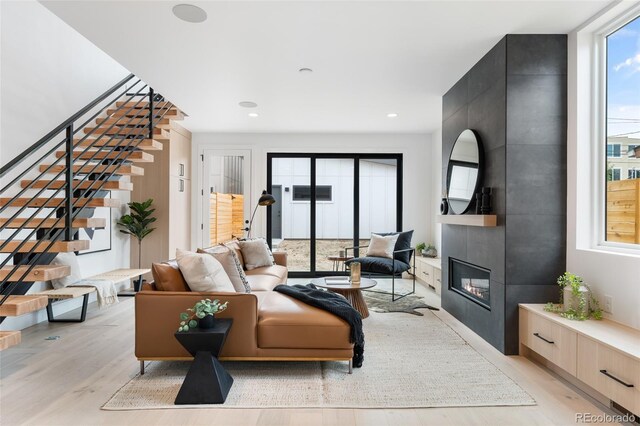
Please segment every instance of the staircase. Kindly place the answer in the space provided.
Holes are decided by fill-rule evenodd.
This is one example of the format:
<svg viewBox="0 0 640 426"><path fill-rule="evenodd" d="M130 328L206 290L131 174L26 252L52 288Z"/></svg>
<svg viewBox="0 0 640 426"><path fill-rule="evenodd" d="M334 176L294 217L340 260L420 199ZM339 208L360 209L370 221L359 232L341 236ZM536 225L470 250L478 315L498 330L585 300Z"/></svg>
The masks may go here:
<svg viewBox="0 0 640 426"><path fill-rule="evenodd" d="M45 281L64 277L70 274L69 267L49 265L58 253L90 249L90 240L79 240L79 230L85 228L87 235L93 235L93 230L106 227L105 219L92 217L97 207L119 208L119 200L105 198L109 191L131 191L134 183L128 180L144 174L144 169L135 164L153 162L153 151L162 150L164 142L169 140L172 120L183 120L184 113L134 76L130 74L42 138L18 156L0 168L0 304L0 324L7 316L18 316L45 308L48 302L47 296L26 295L34 282ZM20 342L20 331L0 331L0 351Z"/></svg>

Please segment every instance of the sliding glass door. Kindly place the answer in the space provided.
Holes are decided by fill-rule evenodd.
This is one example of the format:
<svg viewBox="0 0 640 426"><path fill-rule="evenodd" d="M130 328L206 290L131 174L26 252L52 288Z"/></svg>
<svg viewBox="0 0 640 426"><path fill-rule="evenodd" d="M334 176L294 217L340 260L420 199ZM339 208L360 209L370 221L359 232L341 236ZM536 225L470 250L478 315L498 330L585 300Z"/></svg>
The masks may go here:
<svg viewBox="0 0 640 426"><path fill-rule="evenodd" d="M291 277L343 274L344 264L338 259L345 248L368 244L371 233L391 232L402 229L402 154L332 154L268 153L267 158L267 189L278 201L267 210L267 237L272 248L288 252L288 265ZM365 248L359 254L367 253Z"/></svg>

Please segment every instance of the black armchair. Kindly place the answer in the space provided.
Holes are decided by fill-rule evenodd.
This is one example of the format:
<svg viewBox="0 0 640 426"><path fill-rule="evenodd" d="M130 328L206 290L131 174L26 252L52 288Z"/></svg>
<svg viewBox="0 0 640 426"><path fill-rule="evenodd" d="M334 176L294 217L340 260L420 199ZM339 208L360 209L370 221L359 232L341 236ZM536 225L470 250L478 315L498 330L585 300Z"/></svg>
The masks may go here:
<svg viewBox="0 0 640 426"><path fill-rule="evenodd" d="M393 250L393 258L376 257L372 256L356 257L345 262L346 267L349 268L352 262L360 262L362 275L366 275L369 277L375 276L392 279L392 288L391 292L372 290L366 290L373 292L391 295L393 302L404 297L415 293L415 248L411 247L405 249ZM401 277L403 272L409 272L412 277L412 290L402 294L396 294L395 289L395 276ZM345 248L345 257L349 257L349 250L353 251L355 257L356 249L364 248L369 246L356 246Z"/></svg>

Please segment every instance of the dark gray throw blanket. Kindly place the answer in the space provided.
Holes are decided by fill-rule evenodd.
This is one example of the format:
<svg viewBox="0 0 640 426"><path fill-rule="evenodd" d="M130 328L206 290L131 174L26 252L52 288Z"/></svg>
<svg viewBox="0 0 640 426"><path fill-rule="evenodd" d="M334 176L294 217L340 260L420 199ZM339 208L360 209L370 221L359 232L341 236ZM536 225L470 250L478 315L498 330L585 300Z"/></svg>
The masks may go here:
<svg viewBox="0 0 640 426"><path fill-rule="evenodd" d="M364 357L364 335L362 327L362 318L359 312L357 312L345 298L338 294L327 291L320 290L312 284L305 285L278 285L273 290L294 298L317 308L322 309L339 317L349 323L351 330L350 340L354 345L353 367L360 368L362 365Z"/></svg>

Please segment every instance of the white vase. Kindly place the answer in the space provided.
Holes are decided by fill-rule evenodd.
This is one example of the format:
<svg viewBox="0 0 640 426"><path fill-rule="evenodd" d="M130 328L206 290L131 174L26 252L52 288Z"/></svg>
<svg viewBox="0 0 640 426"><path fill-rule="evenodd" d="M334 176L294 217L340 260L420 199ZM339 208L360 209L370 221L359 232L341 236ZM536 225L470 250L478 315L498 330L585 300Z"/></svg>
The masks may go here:
<svg viewBox="0 0 640 426"><path fill-rule="evenodd" d="M582 313L586 316L589 312L589 304L590 296L588 288L582 285L579 290L580 294L578 296L574 295L570 286L566 286L564 289L563 298L564 305L563 307L565 312L569 310L573 310L579 313L580 309L580 299L584 298L585 302Z"/></svg>

